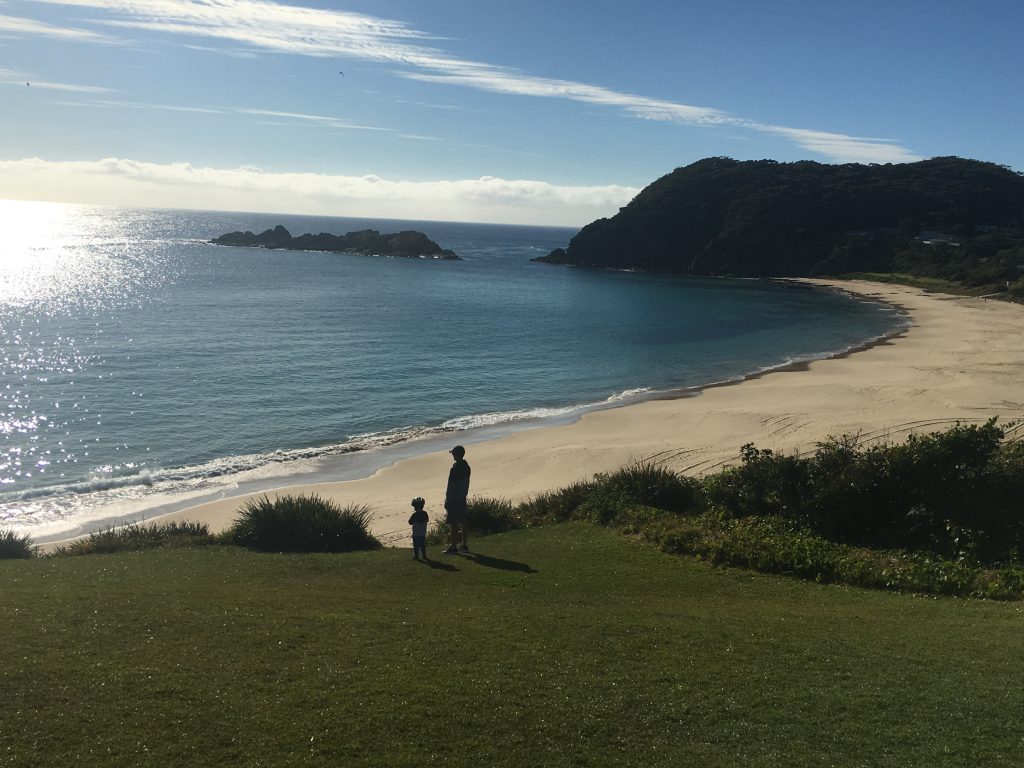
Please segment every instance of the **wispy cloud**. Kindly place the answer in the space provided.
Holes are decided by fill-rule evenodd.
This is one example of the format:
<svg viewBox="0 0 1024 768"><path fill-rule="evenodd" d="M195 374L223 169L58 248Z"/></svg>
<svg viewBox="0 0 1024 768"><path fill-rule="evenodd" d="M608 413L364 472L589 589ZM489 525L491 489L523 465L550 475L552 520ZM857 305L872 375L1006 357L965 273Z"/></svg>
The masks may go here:
<svg viewBox="0 0 1024 768"><path fill-rule="evenodd" d="M712 107L686 104L608 89L598 85L531 75L518 70L450 56L437 46L441 39L416 30L401 22L348 12L296 6L262 0L40 0L48 3L99 10L98 22L109 26L153 31L195 38L212 38L230 41L252 49L313 56L340 57L395 65L399 76L422 81L527 97L561 99L619 109L635 118L688 125L715 126L777 135L813 153L838 161L905 161L918 159L917 155L893 140L848 135L844 133L768 124Z"/></svg>
<svg viewBox="0 0 1024 768"><path fill-rule="evenodd" d="M74 40L88 42L112 44L118 42L115 38L88 30L70 27L58 27L37 20L0 14L0 34L30 35L54 38L67 41Z"/></svg>
<svg viewBox="0 0 1024 768"><path fill-rule="evenodd" d="M259 57L257 53L253 51L242 49L228 48L228 49L192 44L185 44L184 47L193 50L213 53L225 55L237 58L251 59Z"/></svg>
<svg viewBox="0 0 1024 768"><path fill-rule="evenodd" d="M192 206L210 209L305 213L335 215L339 209L356 216L565 225L578 225L613 213L640 192L637 188L614 185L592 186L557 186L542 181L489 177L455 180L415 181L387 179L376 175L350 176L313 173L273 173L250 167L228 168L199 167L186 163L157 164L122 158L61 162L31 158L0 162L0 198L53 200L118 205L179 206L184 189Z"/></svg>
<svg viewBox="0 0 1024 768"><path fill-rule="evenodd" d="M283 125L308 124L330 128L390 132L394 129L353 123L336 117L292 112L239 107L206 107L106 99L96 99L88 102L57 101L52 103L75 107L97 107L101 108L116 107L139 110L152 110L222 115L237 114L259 117L281 118L275 121L258 121L264 124ZM88 87L74 88L67 85L66 90L80 90L92 92L103 92L111 90ZM4 70L0 70L0 79L4 76ZM49 87L59 87L51 83Z"/></svg>
<svg viewBox="0 0 1024 768"><path fill-rule="evenodd" d="M356 130L381 131L389 132L393 129L381 127L350 123L335 117L292 112L245 108L238 108L233 111L243 114L268 117L285 118L290 120L311 122L321 125L337 128Z"/></svg>
<svg viewBox="0 0 1024 768"><path fill-rule="evenodd" d="M116 100L110 100L97 100L96 103L102 106L121 107L142 110L153 110L179 112L209 114L225 114L225 110L212 108L201 107L140 102Z"/></svg>
<svg viewBox="0 0 1024 768"><path fill-rule="evenodd" d="M0 69L0 84L24 88L28 85L38 89L97 94L115 92L115 89L84 84L62 83L38 80L25 73L7 69Z"/></svg>
<svg viewBox="0 0 1024 768"><path fill-rule="evenodd" d="M31 87L40 89L100 94L101 93L111 93L116 92L115 89L99 86L76 84L31 80L30 83Z"/></svg>

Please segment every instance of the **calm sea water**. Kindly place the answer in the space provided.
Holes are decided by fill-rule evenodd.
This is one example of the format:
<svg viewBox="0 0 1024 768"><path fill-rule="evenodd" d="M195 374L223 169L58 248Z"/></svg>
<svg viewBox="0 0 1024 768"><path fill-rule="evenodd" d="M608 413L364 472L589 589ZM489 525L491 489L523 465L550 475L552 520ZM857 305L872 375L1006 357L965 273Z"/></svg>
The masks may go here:
<svg viewBox="0 0 1024 768"><path fill-rule="evenodd" d="M219 495L305 480L353 477L424 445L429 436L471 429L456 439L472 441L479 431L573 417L588 408L626 402L663 391L734 379L796 360L818 358L883 335L902 321L892 310L825 291L793 290L766 282L681 279L531 265L530 259L569 242L573 229L160 210L134 210L0 201L0 525L31 532L41 541L127 515L153 514ZM237 228L258 231L280 223L293 232L418 229L465 259L455 262L217 247L205 241Z"/></svg>

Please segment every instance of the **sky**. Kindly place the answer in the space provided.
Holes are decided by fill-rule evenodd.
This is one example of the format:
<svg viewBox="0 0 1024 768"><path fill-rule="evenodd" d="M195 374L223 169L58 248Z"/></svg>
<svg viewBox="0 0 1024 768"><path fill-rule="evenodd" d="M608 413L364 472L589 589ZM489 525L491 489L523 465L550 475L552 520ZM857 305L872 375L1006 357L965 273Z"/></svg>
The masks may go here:
<svg viewBox="0 0 1024 768"><path fill-rule="evenodd" d="M1024 4L1018 0L860 0L696 0L618 2L604 0L109 0L0 0L0 198L100 204L390 218L578 226L614 213L648 184L672 170L709 156L786 161L898 163L951 154L1024 169Z"/></svg>

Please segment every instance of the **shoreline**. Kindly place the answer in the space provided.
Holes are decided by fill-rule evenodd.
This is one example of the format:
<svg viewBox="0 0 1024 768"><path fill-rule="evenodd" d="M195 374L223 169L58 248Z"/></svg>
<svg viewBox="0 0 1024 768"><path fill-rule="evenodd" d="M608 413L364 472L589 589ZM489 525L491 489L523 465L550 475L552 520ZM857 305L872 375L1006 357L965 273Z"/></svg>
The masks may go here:
<svg viewBox="0 0 1024 768"><path fill-rule="evenodd" d="M370 529L387 543L406 543L409 498L423 495L434 518L443 518L442 503L450 443L464 442L474 473L471 495L500 497L515 501L642 460L652 460L679 471L700 474L735 460L743 443L784 451L807 450L830 435L868 433L881 437L903 435L919 423L934 429L955 421L982 421L994 415L1013 420L1024 415L1024 400L1014 383L1024 371L1024 311L1016 305L925 292L916 288L868 281L802 281L893 306L908 322L885 336L825 357L789 363L734 380L654 394L637 402L588 408L566 423L519 424L472 433L442 433L421 442L368 476L355 479L297 483L219 499L147 518L146 522L180 520L206 522L215 532L230 524L241 505L252 496L312 493L341 502L367 504L375 514ZM44 543L50 549L63 541Z"/></svg>
<svg viewBox="0 0 1024 768"><path fill-rule="evenodd" d="M424 426L359 435L344 443L285 449L272 452L247 468L223 471L224 462L246 463L261 456L226 457L204 465L158 471L155 477L150 474L96 481L101 485L97 493L111 493L112 499L98 509L99 513L67 522L58 519L27 531L40 546L51 548L98 531L135 524L143 524L205 504L233 499L246 499L283 488L363 479L398 462L436 451L457 441L473 444L501 438L523 430L542 429L574 423L588 413L625 407L652 400L672 400L697 396L709 388L731 386L781 371L805 370L811 362L846 356L904 333L905 322L897 322L881 335L836 350L811 353L710 382L680 385L662 389L643 387L621 391L599 400L563 405L483 414L453 419L433 427ZM884 300L858 298L846 291L789 279L773 279L766 282L785 283L790 287L841 294L857 301L879 305L898 319L905 317L898 307ZM191 477L198 485L190 490L164 488L163 474ZM152 494L117 498L117 489L149 486ZM459 421L478 422L460 426ZM202 487L207 480L214 485Z"/></svg>

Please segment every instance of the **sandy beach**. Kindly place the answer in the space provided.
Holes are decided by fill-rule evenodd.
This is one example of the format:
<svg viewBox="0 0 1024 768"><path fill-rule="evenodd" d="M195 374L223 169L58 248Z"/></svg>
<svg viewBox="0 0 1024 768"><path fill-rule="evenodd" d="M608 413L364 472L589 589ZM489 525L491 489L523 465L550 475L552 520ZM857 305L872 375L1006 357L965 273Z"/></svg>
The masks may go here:
<svg viewBox="0 0 1024 768"><path fill-rule="evenodd" d="M467 443L467 458L473 469L471 495L517 500L641 460L657 461L677 471L699 474L734 461L745 442L784 452L811 450L828 435L859 434L866 440L901 440L912 431L928 432L943 429L958 420L975 424L997 415L1004 422L1024 417L1024 307L1004 302L927 293L914 288L871 282L813 282L900 306L912 323L905 333L838 358L817 361L732 384L707 388L692 396L655 400L586 414L573 424L527 429L482 443ZM432 519L443 519L442 501L451 457L443 450L400 461L363 480L283 487L276 494L314 493L343 503L367 504L374 513L372 531L387 543L411 546L407 521L413 496L425 496ZM214 501L159 518L204 521L215 531L230 525L247 496Z"/></svg>

